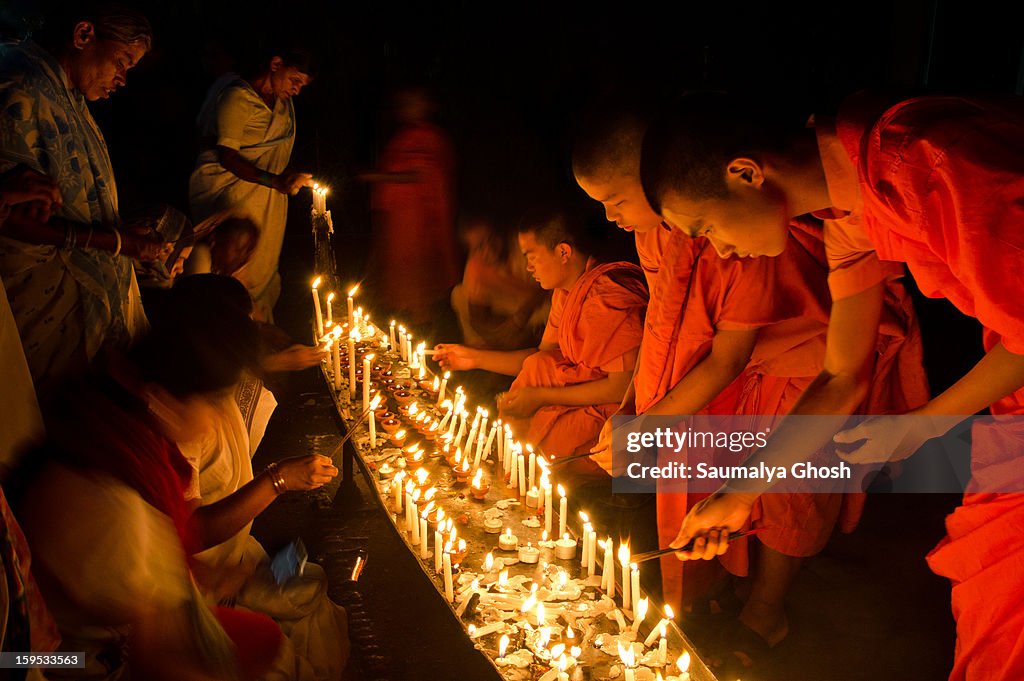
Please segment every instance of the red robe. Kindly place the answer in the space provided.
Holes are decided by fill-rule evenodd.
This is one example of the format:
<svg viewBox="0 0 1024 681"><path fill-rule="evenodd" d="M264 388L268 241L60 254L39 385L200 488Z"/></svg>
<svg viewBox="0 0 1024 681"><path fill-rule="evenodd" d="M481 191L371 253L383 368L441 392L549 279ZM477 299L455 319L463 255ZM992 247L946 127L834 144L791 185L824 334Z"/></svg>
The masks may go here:
<svg viewBox="0 0 1024 681"><path fill-rule="evenodd" d="M635 381L637 413L642 413L666 394L709 354L716 331L759 328L759 335L748 368L701 413L766 417L766 421L789 411L822 368L830 302L827 285L827 261L820 222L803 218L792 223L787 247L780 257L722 260L707 243L678 233L667 246L657 286L658 294L649 307L639 370ZM863 495L815 494L768 494L761 497L753 508L752 523L763 529L758 541L788 556L811 556L822 549L838 520L842 531L853 531L863 509ZM920 343L909 299L895 279L890 284L885 327L880 335L875 390L867 407L869 414L920 404L928 398L920 363ZM688 509L707 494L679 493L676 481L658 493L659 542L664 546L673 540ZM661 562L666 601L678 606L682 600L682 564L671 556ZM734 574L748 573L748 545L744 539L733 543L721 563ZM704 579L687 576L687 592L698 593ZM735 455L736 461L715 463L738 463L747 453ZM749 426L757 431L767 423Z"/></svg>
<svg viewBox="0 0 1024 681"><path fill-rule="evenodd" d="M1024 250L1024 107L1019 100L996 102L951 97L932 97L907 100L883 112L851 99L832 127L819 124L819 144L833 202L850 212L841 234L851 243L859 241L885 259L906 262L925 296L948 298L959 310L983 323L986 351L1001 342L1008 351L1024 355L1024 298L1021 293ZM1024 494L997 494L995 488L1022 490L1024 429L976 424L973 430L972 480L962 506L947 518L947 536L927 557L932 570L952 580L952 603L958 634L952 681L1008 681L1024 678ZM1024 415L1024 388L994 403L990 409L994 415Z"/></svg>
<svg viewBox="0 0 1024 681"><path fill-rule="evenodd" d="M655 293L654 288L658 279L658 274L663 253L671 236L671 230L662 223L659 227L643 232L634 232L635 245L640 265L643 270L651 296L654 297Z"/></svg>
<svg viewBox="0 0 1024 681"><path fill-rule="evenodd" d="M526 387L562 387L601 379L613 372L630 370L625 358L640 346L648 297L641 270L635 265L619 262L598 265L591 260L585 273L570 290L555 289L552 298L552 307L545 335L546 340L557 336L558 350L537 352L526 359L511 389ZM619 407L618 402L581 407L547 406L539 409L527 423L512 421L512 428L518 432L527 432L526 439L550 457L558 458L583 453L593 447L604 423ZM576 475L603 476L604 472L588 459L567 464Z"/></svg>
<svg viewBox="0 0 1024 681"><path fill-rule="evenodd" d="M428 122L402 127L388 143L381 156L380 171L392 173L417 173L420 180L413 182L381 182L374 187L372 205L375 215L372 257L375 294L390 302L390 307L409 311L414 322L423 323L429 320L431 305L445 296L461 277L459 250L454 229L454 155L447 137L441 129Z"/></svg>

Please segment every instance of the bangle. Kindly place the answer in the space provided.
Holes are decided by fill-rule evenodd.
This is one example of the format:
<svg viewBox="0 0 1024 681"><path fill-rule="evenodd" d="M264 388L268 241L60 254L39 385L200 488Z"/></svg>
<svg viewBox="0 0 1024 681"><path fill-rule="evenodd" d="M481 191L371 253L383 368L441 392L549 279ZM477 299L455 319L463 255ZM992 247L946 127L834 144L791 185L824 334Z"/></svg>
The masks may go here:
<svg viewBox="0 0 1024 681"><path fill-rule="evenodd" d="M276 178L276 176L268 171L263 170L259 172L256 182L261 185L270 188L274 188L274 181Z"/></svg>
<svg viewBox="0 0 1024 681"><path fill-rule="evenodd" d="M280 471L277 463L273 462L268 464L265 471L269 476L276 493L279 495L287 491L287 487L283 476Z"/></svg>
<svg viewBox="0 0 1024 681"><path fill-rule="evenodd" d="M115 227L113 230L116 240L116 246L113 252L114 257L120 254L122 246L122 238L120 232Z"/></svg>
<svg viewBox="0 0 1024 681"><path fill-rule="evenodd" d="M69 223L65 223L65 237L63 246L64 250L71 250L76 247L77 239L77 233L73 226Z"/></svg>

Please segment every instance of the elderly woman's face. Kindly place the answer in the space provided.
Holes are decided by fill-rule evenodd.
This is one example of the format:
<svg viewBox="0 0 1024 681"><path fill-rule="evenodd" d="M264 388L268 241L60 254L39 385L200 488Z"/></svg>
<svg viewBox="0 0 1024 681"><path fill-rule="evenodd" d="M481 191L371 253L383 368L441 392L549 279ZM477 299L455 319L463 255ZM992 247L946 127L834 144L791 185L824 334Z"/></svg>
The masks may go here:
<svg viewBox="0 0 1024 681"><path fill-rule="evenodd" d="M73 85L89 101L108 98L117 88L126 85L127 71L136 66L147 50L143 43L127 43L115 40L97 38L91 24L86 21L76 25L72 46L67 63L69 67L69 77Z"/></svg>
<svg viewBox="0 0 1024 681"><path fill-rule="evenodd" d="M311 82L312 78L294 66L285 66L280 62L280 58L275 57L271 67L270 79L274 94L279 99L287 99L297 96L305 86Z"/></svg>

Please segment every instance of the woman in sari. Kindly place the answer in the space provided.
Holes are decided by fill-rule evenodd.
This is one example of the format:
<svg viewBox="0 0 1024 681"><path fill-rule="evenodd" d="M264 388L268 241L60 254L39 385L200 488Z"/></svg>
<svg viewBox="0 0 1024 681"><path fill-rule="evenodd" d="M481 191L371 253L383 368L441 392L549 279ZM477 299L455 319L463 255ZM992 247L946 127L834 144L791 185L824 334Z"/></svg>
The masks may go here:
<svg viewBox="0 0 1024 681"><path fill-rule="evenodd" d="M152 329L127 355L110 355L103 372L62 391L62 399L46 409L48 440L39 456L28 459L14 488L22 493L16 507L33 553L35 574L63 638L62 651L85 651L85 670L73 670L72 678L121 679L129 667L135 679L256 679L267 672L281 648L280 629L270 620L257 614L206 606L191 576L187 556L238 531L242 523L227 513L215 519L194 512L189 500L197 495L196 473L174 443L195 438L210 429L218 400L233 389L243 368L254 362L258 344L256 327L236 301L247 296L243 287L233 279L209 275L191 278L190 286L166 293ZM258 484L275 490L282 483L273 469L258 476ZM63 678L53 669L50 679Z"/></svg>
<svg viewBox="0 0 1024 681"><path fill-rule="evenodd" d="M255 303L257 319L271 322L273 308L280 294L280 277L277 270L287 219L287 197L312 184L311 175L288 170L296 126L293 98L312 80L312 57L302 50L283 50L272 55L254 75L221 77L209 91L198 118L203 147L190 180L190 203L195 221L203 220L220 211L230 209L253 220L260 227L260 236L251 260L236 276L246 285Z"/></svg>
<svg viewBox="0 0 1024 681"><path fill-rule="evenodd" d="M35 202L12 207L0 234L0 269L36 389L45 394L54 382L84 370L104 345L125 346L146 325L130 258L155 261L165 249L158 239L121 229L116 186L104 139L85 103L106 97L125 84L126 72L138 63L151 43L151 28L144 17L128 11L77 9L71 21L53 20L46 49L31 41L3 46L0 58L0 173L22 166L53 178L61 196L53 211Z"/></svg>

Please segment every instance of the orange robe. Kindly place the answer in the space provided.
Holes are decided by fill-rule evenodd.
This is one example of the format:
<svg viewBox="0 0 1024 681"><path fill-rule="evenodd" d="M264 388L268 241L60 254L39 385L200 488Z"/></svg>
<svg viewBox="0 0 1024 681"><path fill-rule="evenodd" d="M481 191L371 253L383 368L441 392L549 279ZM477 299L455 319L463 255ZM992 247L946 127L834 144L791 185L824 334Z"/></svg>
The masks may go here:
<svg viewBox="0 0 1024 681"><path fill-rule="evenodd" d="M667 246L657 289L659 294L650 304L636 382L637 412L642 413L663 397L709 354L716 331L759 328L758 339L746 370L702 411L706 414L758 416L749 429L758 430L789 411L822 368L830 303L827 284L827 259L820 222L806 217L793 221L786 250L779 257L721 260L709 245L681 234ZM863 507L863 495L782 493L762 495L752 511L752 524L762 528L758 541L788 556L811 556L821 551L837 522L846 533L855 528ZM866 406L869 414L917 405L928 399L920 362L920 342L910 301L896 280L889 281L885 328L880 336L874 393ZM659 541L664 546L673 540L688 509L707 494L681 493L676 482L664 485L658 496ZM662 560L663 586L668 603L681 603L683 565L671 557ZM748 572L748 541L740 539L720 560L733 574L744 575ZM699 592L703 580L700 576L686 591ZM738 463L747 453L741 453L732 461L717 461L723 464ZM901 370L907 365L918 368L916 372Z"/></svg>
<svg viewBox="0 0 1024 681"><path fill-rule="evenodd" d="M429 319L432 305L445 297L461 276L460 254L454 229L454 155L448 138L440 128L428 123L420 123L400 129L387 144L381 156L380 171L391 173L416 173L420 178L414 182L381 182L374 187L372 201L375 218L371 274L375 276L374 292L392 308L408 311L415 323L426 323Z"/></svg>
<svg viewBox="0 0 1024 681"><path fill-rule="evenodd" d="M671 236L671 231L663 222L659 227L643 232L634 232L635 245L640 265L643 270L651 296L655 295L655 285L658 280L658 274L663 252L666 247Z"/></svg>
<svg viewBox="0 0 1024 681"><path fill-rule="evenodd" d="M1021 294L1024 246L1024 107L1019 100L999 102L950 97L929 97L905 101L884 111L856 99L846 103L833 127L819 124L819 144L833 202L851 211L841 234L851 243L860 240L884 259L906 262L925 296L948 298L963 313L977 318L983 325L986 351L1000 343L1011 352L1024 355L1024 298ZM1020 455L1024 448L1024 428L1012 425L996 428L990 423L976 423L973 429L972 479L962 505L946 519L947 536L927 557L932 570L952 580L952 609L957 622L957 645L951 681L1008 681L1024 678L1024 494L999 494L998 489L1021 490L1024 473ZM1024 415L1024 392L1022 388L990 406L993 415Z"/></svg>
<svg viewBox="0 0 1024 681"><path fill-rule="evenodd" d="M585 273L570 290L555 289L552 296L552 306L544 339L557 338L558 350L540 351L527 358L511 389L526 387L561 387L598 380L613 372L630 370L625 359L640 346L648 295L640 267L624 262L597 264L590 259ZM583 453L593 447L604 423L619 407L618 402L577 407L554 405L540 408L527 423L516 419L510 424L517 433L527 432L526 439L550 457L558 458ZM604 472L587 458L567 464L573 474L591 477L605 476Z"/></svg>

